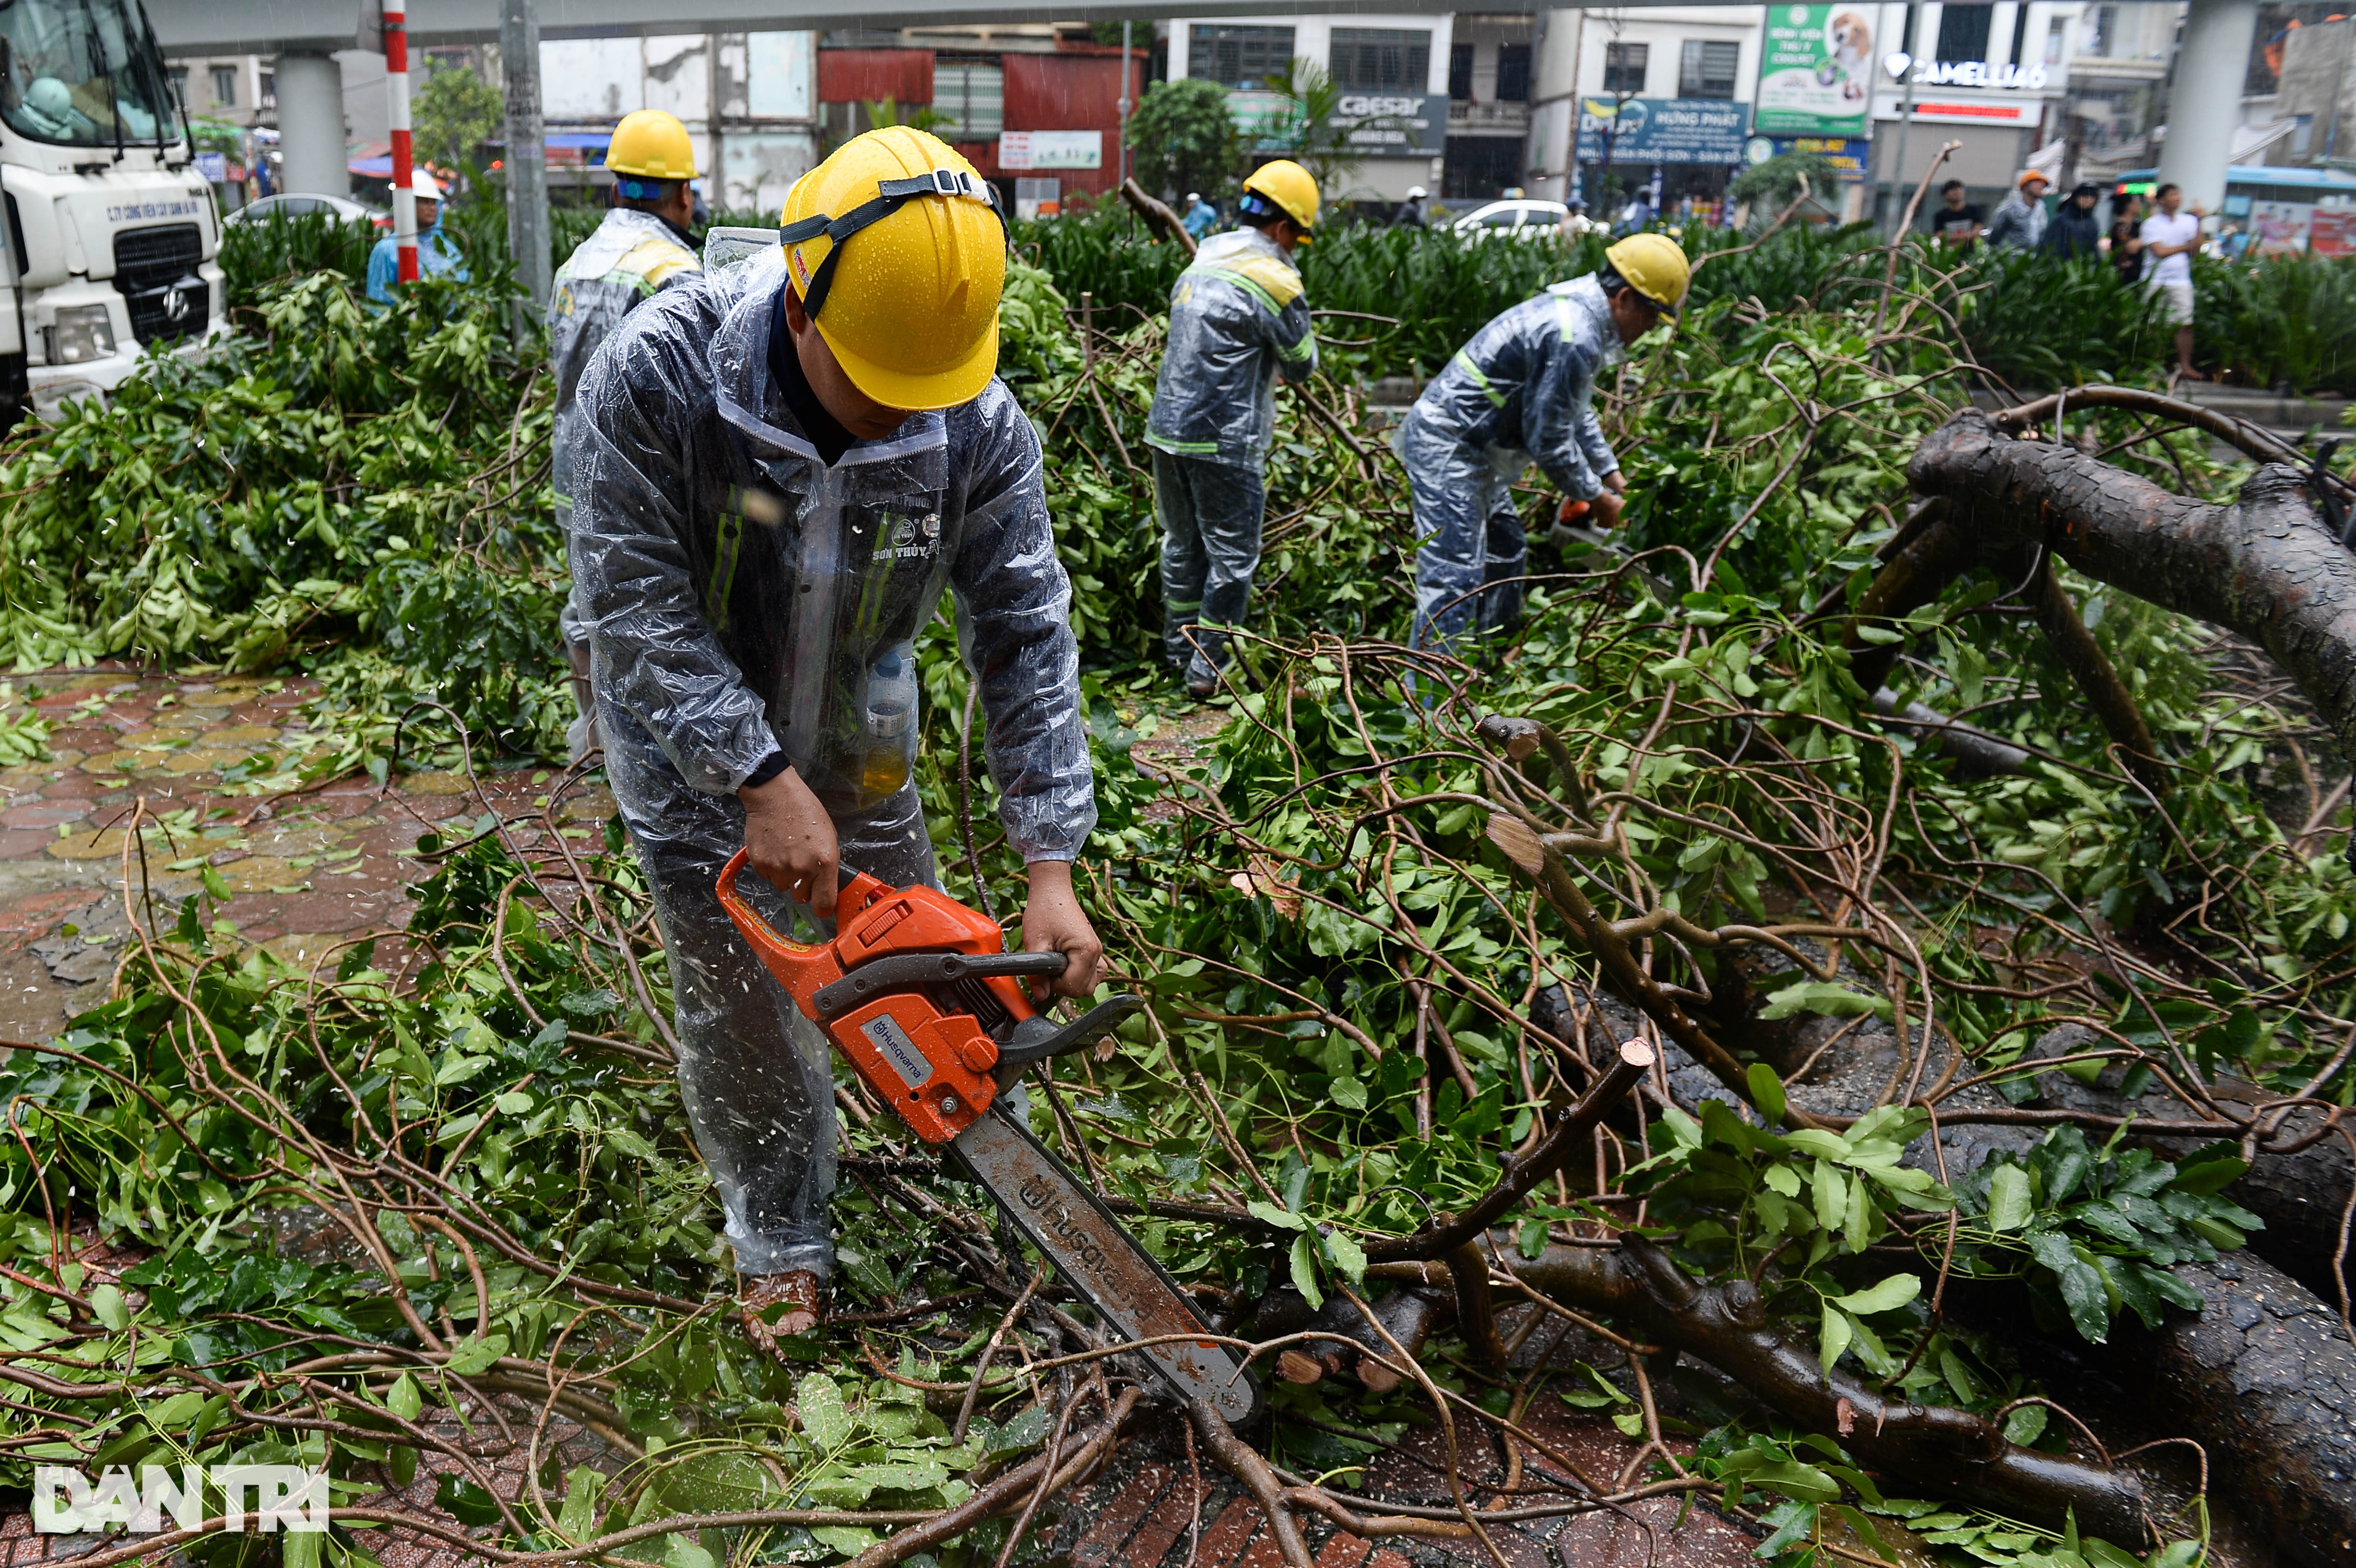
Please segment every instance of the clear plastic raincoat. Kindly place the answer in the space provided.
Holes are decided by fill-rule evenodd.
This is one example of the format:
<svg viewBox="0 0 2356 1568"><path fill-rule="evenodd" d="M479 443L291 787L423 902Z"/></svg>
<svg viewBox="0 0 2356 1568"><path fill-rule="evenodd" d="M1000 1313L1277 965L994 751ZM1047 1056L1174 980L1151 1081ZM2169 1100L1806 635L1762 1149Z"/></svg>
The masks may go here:
<svg viewBox="0 0 2356 1568"><path fill-rule="evenodd" d="M1274 381L1304 379L1317 366L1317 350L1300 274L1282 248L1256 229L1245 228L1206 239L1172 290L1167 345L1148 422L1148 443L1153 446L1158 512L1163 530L1161 567L1167 650L1192 677L1207 678L1226 661L1226 632L1244 622L1260 552L1264 507L1263 464L1274 436Z"/></svg>
<svg viewBox="0 0 2356 1568"><path fill-rule="evenodd" d="M910 768L916 741L914 638L952 590L960 644L987 715L986 751L1010 844L1027 860L1076 859L1096 818L1066 579L1054 551L1035 430L1000 381L960 408L915 414L888 440L854 443L830 467L801 432L769 373L767 353L785 263L775 248L633 310L582 379L571 550L576 598L590 641L610 782L649 879L672 967L683 1093L701 1153L719 1188L740 1273L831 1270L826 1199L832 1184L833 1115L826 1049L720 911L712 889L723 863L744 841L744 812L734 793L781 750L834 816L846 862L897 884L937 878ZM772 921L787 919L782 896L768 897Z"/></svg>
<svg viewBox="0 0 2356 1568"><path fill-rule="evenodd" d="M668 287L693 280L701 272L697 256L667 223L650 213L616 207L558 270L546 315L556 388L552 477L560 526L569 527L571 506L570 455L578 440L577 388L591 357L635 306ZM563 617L568 647L586 646L576 607L569 601Z"/></svg>
<svg viewBox="0 0 2356 1568"><path fill-rule="evenodd" d="M1522 592L1514 580L1526 571L1526 549L1509 487L1532 460L1569 496L1592 500L1618 464L1590 405L1596 373L1622 358L1622 345L1599 282L1591 275L1561 283L1502 313L1481 329L1426 387L1393 440L1408 475L1419 548L1415 645L1451 647L1475 621L1484 635L1508 632L1518 623Z"/></svg>
<svg viewBox="0 0 2356 1568"><path fill-rule="evenodd" d="M1260 468L1274 438L1274 379L1301 381L1315 370L1317 350L1300 274L1282 249L1260 231L1247 227L1205 240L1173 289L1167 345L1148 422L1148 443L1173 454Z"/></svg>

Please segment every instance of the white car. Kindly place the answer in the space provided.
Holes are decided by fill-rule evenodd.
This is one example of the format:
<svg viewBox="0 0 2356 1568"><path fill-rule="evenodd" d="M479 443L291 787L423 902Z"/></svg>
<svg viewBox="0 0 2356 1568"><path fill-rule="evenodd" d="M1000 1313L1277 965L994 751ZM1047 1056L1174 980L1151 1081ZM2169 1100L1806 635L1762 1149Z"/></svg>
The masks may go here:
<svg viewBox="0 0 2356 1568"><path fill-rule="evenodd" d="M1561 233L1564 220L1569 217L1569 208L1563 203L1543 199L1510 198L1486 204L1451 225L1456 233L1467 240L1483 240L1500 232L1518 240L1537 239Z"/></svg>
<svg viewBox="0 0 2356 1568"><path fill-rule="evenodd" d="M264 223L274 216L292 218L326 212L335 214L349 223L368 223L380 229L391 229L393 220L391 214L349 197L323 194L289 193L266 196L228 215L227 223Z"/></svg>

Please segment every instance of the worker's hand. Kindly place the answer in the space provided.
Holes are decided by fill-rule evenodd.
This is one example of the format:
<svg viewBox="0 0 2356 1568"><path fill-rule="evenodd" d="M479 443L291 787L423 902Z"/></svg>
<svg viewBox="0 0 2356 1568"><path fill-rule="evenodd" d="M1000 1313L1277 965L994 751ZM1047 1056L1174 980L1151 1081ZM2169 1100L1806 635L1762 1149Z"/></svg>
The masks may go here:
<svg viewBox="0 0 2356 1568"><path fill-rule="evenodd" d="M764 784L745 786L737 792L745 810L745 845L754 869L778 889L827 920L834 915L838 891L839 843L830 816L791 767Z"/></svg>
<svg viewBox="0 0 2356 1568"><path fill-rule="evenodd" d="M1608 530L1617 528L1620 524L1623 503L1622 495L1614 488L1606 486L1590 503L1590 526L1600 530Z"/></svg>
<svg viewBox="0 0 2356 1568"><path fill-rule="evenodd" d="M1624 472L1616 468L1608 474L1603 475L1601 482L1603 485L1615 495L1624 496L1626 489Z"/></svg>
<svg viewBox="0 0 2356 1568"><path fill-rule="evenodd" d="M1070 862L1044 859L1029 865L1029 896L1023 921L1023 952L1063 952L1068 959L1064 973L1051 979L1035 976L1029 982L1033 1000L1044 1004L1055 994L1082 997L1091 995L1101 982L1103 947L1073 891Z"/></svg>

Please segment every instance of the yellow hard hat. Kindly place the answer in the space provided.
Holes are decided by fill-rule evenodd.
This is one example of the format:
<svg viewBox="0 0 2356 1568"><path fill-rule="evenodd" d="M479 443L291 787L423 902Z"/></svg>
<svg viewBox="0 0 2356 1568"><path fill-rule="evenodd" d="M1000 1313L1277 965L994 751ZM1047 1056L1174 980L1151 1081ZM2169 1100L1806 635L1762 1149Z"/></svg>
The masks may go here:
<svg viewBox="0 0 2356 1568"><path fill-rule="evenodd" d="M693 179L697 175L692 144L685 126L677 117L659 110L638 110L622 118L610 141L604 166L610 172L648 179L673 180Z"/></svg>
<svg viewBox="0 0 2356 1568"><path fill-rule="evenodd" d="M1662 233L1644 232L1628 236L1605 250L1606 261L1638 293L1668 314L1675 315L1688 287L1691 266L1679 243Z"/></svg>
<svg viewBox="0 0 2356 1568"><path fill-rule="evenodd" d="M1283 210L1305 232L1315 228L1322 200L1316 180L1302 165L1290 160L1278 159L1262 165L1243 181L1243 192L1261 196Z"/></svg>
<svg viewBox="0 0 2356 1568"><path fill-rule="evenodd" d="M857 136L795 183L785 201L780 236L793 284L830 348L860 390L891 409L944 409L972 400L994 375L997 357L997 312L1005 273L1007 240L1003 215L991 188L968 161L934 135L909 127L891 125Z"/></svg>

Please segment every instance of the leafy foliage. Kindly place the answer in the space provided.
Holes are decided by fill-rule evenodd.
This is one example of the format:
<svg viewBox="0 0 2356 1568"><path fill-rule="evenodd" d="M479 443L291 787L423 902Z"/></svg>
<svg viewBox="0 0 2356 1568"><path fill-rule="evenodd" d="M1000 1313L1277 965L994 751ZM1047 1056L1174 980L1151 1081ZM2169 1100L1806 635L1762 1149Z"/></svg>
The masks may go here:
<svg viewBox="0 0 2356 1568"><path fill-rule="evenodd" d="M1137 178L1147 190L1174 200L1192 189L1215 200L1233 185L1240 155L1237 134L1223 87L1202 78L1185 78L1151 82L1138 101L1129 129L1135 153Z"/></svg>

